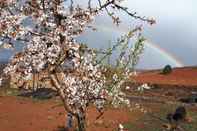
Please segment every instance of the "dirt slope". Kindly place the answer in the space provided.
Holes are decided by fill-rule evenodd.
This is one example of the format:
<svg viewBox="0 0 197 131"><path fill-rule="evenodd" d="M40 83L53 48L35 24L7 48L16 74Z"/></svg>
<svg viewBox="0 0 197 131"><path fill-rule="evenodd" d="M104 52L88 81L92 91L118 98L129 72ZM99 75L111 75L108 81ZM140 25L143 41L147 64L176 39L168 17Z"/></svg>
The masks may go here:
<svg viewBox="0 0 197 131"><path fill-rule="evenodd" d="M139 75L134 77L134 78L136 82L141 83L159 84L171 85L188 86L196 86L197 88L197 67L186 67L184 68L177 68L173 69L172 73L171 73L167 75L162 75L160 72L162 71L160 70L144 71L138 74Z"/></svg>
<svg viewBox="0 0 197 131"><path fill-rule="evenodd" d="M61 104L60 100L53 100L55 99L42 101L32 100L31 98L27 98L12 96L0 96L0 131L62 131L65 124L66 118L66 114L64 110L63 106L60 106ZM87 115L88 123L88 131L110 131L117 128L119 124L120 123L124 123L129 121L133 121L138 117L140 116L139 113L132 113L125 109L120 110L107 108L102 118L97 122L95 122L97 115L98 117L98 112L94 109L96 108L90 107L92 108L88 109Z"/></svg>

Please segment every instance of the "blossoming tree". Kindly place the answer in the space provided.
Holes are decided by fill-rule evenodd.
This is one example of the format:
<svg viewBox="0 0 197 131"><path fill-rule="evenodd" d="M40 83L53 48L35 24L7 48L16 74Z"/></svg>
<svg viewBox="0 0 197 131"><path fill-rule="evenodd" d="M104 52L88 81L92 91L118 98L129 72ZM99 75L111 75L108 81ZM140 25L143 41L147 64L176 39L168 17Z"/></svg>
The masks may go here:
<svg viewBox="0 0 197 131"><path fill-rule="evenodd" d="M86 110L89 104L93 103L101 114L103 113L103 108L106 101L109 100L114 105L118 106L121 102L129 104L120 88L129 75L129 67L136 65L143 48L143 38L140 34L141 27L136 28L124 36L120 38L114 46L104 51L99 51L83 46L74 39L83 32L94 19L95 16L105 11L112 18L114 23L118 25L121 22L118 16L116 16L116 11L121 11L125 13L130 17L144 21L154 25L154 20L139 16L135 13L130 12L126 7L121 6L121 0L107 0L103 1L99 0L94 0L94 6L92 6L93 0L87 1L88 5L87 8L83 8L77 5L75 5L73 0L2 0L0 2L0 38L1 46L5 48L15 48L16 44L25 44L24 49L13 57L10 62L4 70L5 75L9 75L13 74L21 79L30 79L33 73L38 73L48 69L51 81L63 102L65 110L68 112L68 122L67 126L71 126L73 116L77 119L79 130L84 131L85 129L85 116ZM109 78L106 78L106 70L101 61L105 59L114 50L118 48L121 48L121 52L118 58L117 67L120 69L119 74L116 73L112 75L113 82L109 83ZM129 47L128 44L129 40L133 37L136 32L138 32L138 39L136 43L133 47ZM58 74L62 76L63 80L59 80ZM103 56L101 57L97 57L99 53ZM66 65L66 70L61 68Z"/></svg>

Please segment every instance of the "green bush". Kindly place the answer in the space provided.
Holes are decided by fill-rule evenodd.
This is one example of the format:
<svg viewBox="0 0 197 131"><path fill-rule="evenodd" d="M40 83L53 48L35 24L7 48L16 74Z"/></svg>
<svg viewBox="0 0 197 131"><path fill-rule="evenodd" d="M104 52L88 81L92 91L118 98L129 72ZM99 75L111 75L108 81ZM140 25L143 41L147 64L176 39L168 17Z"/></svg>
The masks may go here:
<svg viewBox="0 0 197 131"><path fill-rule="evenodd" d="M172 67L169 65L167 65L163 68L162 73L162 74L167 75L165 74L170 74L172 71Z"/></svg>

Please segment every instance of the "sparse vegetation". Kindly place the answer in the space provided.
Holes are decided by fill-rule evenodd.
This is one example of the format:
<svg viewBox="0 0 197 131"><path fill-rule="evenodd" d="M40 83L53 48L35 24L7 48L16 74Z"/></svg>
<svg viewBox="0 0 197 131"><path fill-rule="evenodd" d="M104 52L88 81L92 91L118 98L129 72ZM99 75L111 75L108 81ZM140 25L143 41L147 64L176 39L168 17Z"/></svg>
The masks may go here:
<svg viewBox="0 0 197 131"><path fill-rule="evenodd" d="M149 113L145 114L141 117L135 121L131 121L123 124L126 130L131 131L172 131L168 129L163 125L168 124L168 121L166 120L166 116L169 112L173 112L176 108L178 106L177 104L173 105L154 104L151 105L151 106L149 105L152 111L152 113ZM193 123L196 123L197 119L197 112L194 112L194 108L196 107L187 107L188 115L192 120L192 122L184 122L180 123L181 128L185 131L193 131L197 130L197 126ZM173 131L180 131L177 129Z"/></svg>

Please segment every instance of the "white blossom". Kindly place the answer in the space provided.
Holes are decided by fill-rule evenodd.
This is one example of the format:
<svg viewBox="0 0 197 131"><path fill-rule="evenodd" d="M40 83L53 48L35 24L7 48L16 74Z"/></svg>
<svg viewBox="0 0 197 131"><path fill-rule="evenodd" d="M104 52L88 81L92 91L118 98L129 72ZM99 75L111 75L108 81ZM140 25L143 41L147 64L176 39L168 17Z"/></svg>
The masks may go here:
<svg viewBox="0 0 197 131"><path fill-rule="evenodd" d="M130 86L126 86L126 88L124 89L129 90L130 88Z"/></svg>
<svg viewBox="0 0 197 131"><path fill-rule="evenodd" d="M137 88L138 91L142 91L143 93L144 89L148 90L151 89L150 85L149 87L147 83L146 83L142 85Z"/></svg>
<svg viewBox="0 0 197 131"><path fill-rule="evenodd" d="M123 131L124 130L124 126L121 124L119 124L119 131Z"/></svg>
<svg viewBox="0 0 197 131"><path fill-rule="evenodd" d="M126 97L125 93L121 91L121 87L129 77L130 70L129 70L128 65L132 65L132 67L138 63L139 55L143 49L143 44L139 42L135 46L127 51L129 55L124 51L121 51L120 57L120 72L115 72L110 79L111 84L109 89L108 77L107 79L104 72L107 70L102 64L98 64L95 58L97 55L93 49L88 48L82 49L80 44L75 40L77 36L84 32L86 27L93 21L95 16L99 13L98 7L90 10L89 8L85 9L78 6L74 7L70 13L62 1L57 2L57 1L46 0L42 1L38 0L4 0L1 6L5 4L5 7L1 7L0 24L0 46L7 48L14 48L14 45L18 42L25 44L25 45L22 51L14 55L10 62L4 70L5 75L15 75L19 79L27 80L31 79L33 74L48 71L50 78L63 101L65 106L68 106L72 113L79 113L81 110L86 111L87 106L91 103L95 104L96 108L100 111L102 110L107 99L110 98L113 105L117 107L123 103L129 106L130 102ZM130 38L127 34L124 38L128 40L123 42L128 43ZM118 4L123 0L115 0L114 3ZM121 43L120 45L124 46L123 50L127 49L125 45ZM121 124L119 126L122 131L124 127ZM143 89L148 89L148 86L142 86ZM112 19L116 19L113 15ZM61 75L61 79L57 78ZM113 47L109 50L112 51Z"/></svg>
<svg viewBox="0 0 197 131"><path fill-rule="evenodd" d="M116 81L118 80L118 75L116 74L113 75L113 80Z"/></svg>
<svg viewBox="0 0 197 131"><path fill-rule="evenodd" d="M4 79L0 78L0 86L2 86L2 80Z"/></svg>

